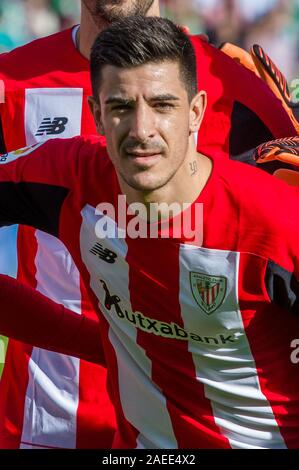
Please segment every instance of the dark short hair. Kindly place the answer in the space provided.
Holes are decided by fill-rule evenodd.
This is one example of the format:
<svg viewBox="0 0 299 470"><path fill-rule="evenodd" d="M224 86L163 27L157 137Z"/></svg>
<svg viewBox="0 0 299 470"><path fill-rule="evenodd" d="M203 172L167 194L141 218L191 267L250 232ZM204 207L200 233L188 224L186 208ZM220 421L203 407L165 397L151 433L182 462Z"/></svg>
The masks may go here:
<svg viewBox="0 0 299 470"><path fill-rule="evenodd" d="M153 62L157 63L166 61L177 62L180 68L181 80L187 91L190 102L196 94L198 89L197 84L196 59L194 50L191 42L187 35L177 26L170 20L157 17L148 17L135 15L113 23L110 27L101 32L97 37L92 48L90 65L92 89L94 98L97 99L98 95L98 91L101 83L101 72L104 65L111 65L122 68L132 68L149 63Z"/></svg>

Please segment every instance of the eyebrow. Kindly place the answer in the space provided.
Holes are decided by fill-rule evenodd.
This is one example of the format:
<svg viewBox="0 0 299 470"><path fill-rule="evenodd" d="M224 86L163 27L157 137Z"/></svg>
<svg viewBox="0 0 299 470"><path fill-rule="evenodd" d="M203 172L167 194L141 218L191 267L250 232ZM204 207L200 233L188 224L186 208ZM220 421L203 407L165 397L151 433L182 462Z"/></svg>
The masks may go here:
<svg viewBox="0 0 299 470"><path fill-rule="evenodd" d="M110 96L105 102L106 105L113 104L113 103L122 104L128 104L133 103L136 101L133 99L120 97L118 96ZM150 102L161 101L179 101L179 97L176 96L171 94L165 93L167 94L164 94L156 95L149 99Z"/></svg>
<svg viewBox="0 0 299 470"><path fill-rule="evenodd" d="M155 95L152 99L151 97L150 101L179 101L179 97L176 96L171 94L159 94L161 95Z"/></svg>
<svg viewBox="0 0 299 470"><path fill-rule="evenodd" d="M106 105L116 103L120 104L121 103L123 104L127 104L134 101L135 100L120 97L114 96L110 97L105 101L105 103Z"/></svg>

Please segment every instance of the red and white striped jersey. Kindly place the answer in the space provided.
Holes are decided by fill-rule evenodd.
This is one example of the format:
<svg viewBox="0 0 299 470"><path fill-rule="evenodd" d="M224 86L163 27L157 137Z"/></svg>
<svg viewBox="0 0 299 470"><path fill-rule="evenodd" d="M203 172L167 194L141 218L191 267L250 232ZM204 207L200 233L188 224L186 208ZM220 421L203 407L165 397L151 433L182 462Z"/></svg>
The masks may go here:
<svg viewBox="0 0 299 470"><path fill-rule="evenodd" d="M74 358L49 353L11 340L9 344L3 375L0 384L0 447L94 447L96 441L97 446L108 447L114 426L112 410L105 391L105 371ZM78 53L72 40L72 29L35 41L0 57L0 76L5 86L5 102L0 105L3 141L8 151L55 137L69 137L79 134L95 133L95 127L87 105L87 97L91 92L88 61ZM199 149L210 156L216 151L219 156L237 155L271 138L293 135L295 131L279 101L261 80L212 46L195 37L192 40L197 54L199 87L206 90L208 95L208 107L199 135ZM84 292L79 274L64 246L52 237L42 232L20 227L18 239L18 278L54 300L79 313L92 313ZM97 385L102 382L102 389Z"/></svg>
<svg viewBox="0 0 299 470"><path fill-rule="evenodd" d="M184 238L97 238L96 227L102 216L98 204L110 202L115 208L115 218L105 218L113 230L118 228L118 196L120 192L117 177L100 139L79 137L65 140L52 140L35 148L2 156L0 168L0 223L26 223L59 237L73 256L100 317L102 339L109 371L109 381L118 423L113 447L122 448L299 448L299 383L296 379L296 366L291 361L290 342L299 336L298 306L299 302L299 220L298 216L299 198L297 191L261 171L236 162L215 158L211 176L200 195L191 207L191 215L196 203L203 203L203 246L189 245ZM103 252L110 252L109 258L102 256Z"/></svg>

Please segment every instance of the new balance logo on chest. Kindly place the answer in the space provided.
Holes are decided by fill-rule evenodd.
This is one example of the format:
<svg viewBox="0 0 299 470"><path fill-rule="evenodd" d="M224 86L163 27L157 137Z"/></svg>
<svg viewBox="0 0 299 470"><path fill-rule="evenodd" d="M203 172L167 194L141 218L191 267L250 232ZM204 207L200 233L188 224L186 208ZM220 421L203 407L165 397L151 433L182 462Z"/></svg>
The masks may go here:
<svg viewBox="0 0 299 470"><path fill-rule="evenodd" d="M52 120L48 117L43 119L35 135L35 136L50 135L55 135L62 134L66 129L66 125L68 122L68 118L64 117L56 117Z"/></svg>
<svg viewBox="0 0 299 470"><path fill-rule="evenodd" d="M96 243L89 251L100 259L105 261L110 264L116 263L115 262L116 257L117 259L117 254L108 249L103 247L100 243Z"/></svg>

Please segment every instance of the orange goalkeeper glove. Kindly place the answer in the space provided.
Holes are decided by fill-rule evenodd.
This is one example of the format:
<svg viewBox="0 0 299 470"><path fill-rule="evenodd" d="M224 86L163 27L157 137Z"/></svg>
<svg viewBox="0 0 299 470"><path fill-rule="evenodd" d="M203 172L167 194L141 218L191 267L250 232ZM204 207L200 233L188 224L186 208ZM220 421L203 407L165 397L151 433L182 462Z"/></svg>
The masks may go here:
<svg viewBox="0 0 299 470"><path fill-rule="evenodd" d="M264 143L257 148L254 153L254 158L257 163L262 163L276 160L293 165L298 167L298 171L286 169L280 169L275 172L274 175L279 178L294 186L299 186L299 137L283 138Z"/></svg>

